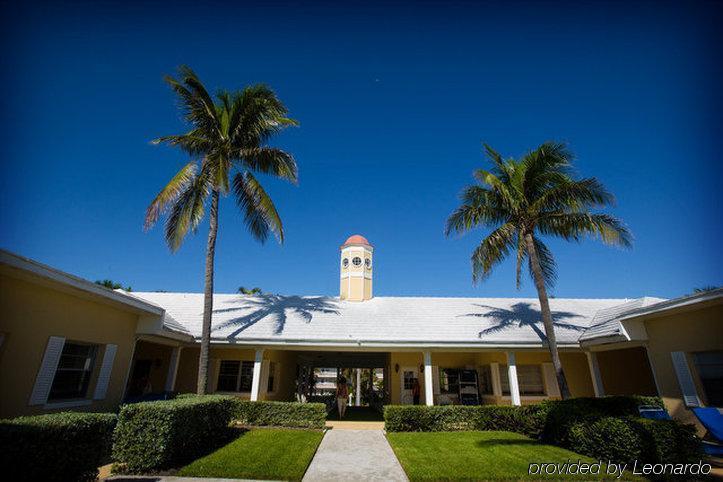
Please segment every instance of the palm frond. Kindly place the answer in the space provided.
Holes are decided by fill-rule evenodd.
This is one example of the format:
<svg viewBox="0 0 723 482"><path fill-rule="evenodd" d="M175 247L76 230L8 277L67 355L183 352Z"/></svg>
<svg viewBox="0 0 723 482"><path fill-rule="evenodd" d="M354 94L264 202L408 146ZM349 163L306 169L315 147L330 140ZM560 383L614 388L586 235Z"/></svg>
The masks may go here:
<svg viewBox="0 0 723 482"><path fill-rule="evenodd" d="M551 251L540 238L534 235L533 240L534 247L541 269L545 285L548 289L554 287L557 277L557 266L553 255ZM527 264L529 265L530 276L534 278L531 262Z"/></svg>
<svg viewBox="0 0 723 482"><path fill-rule="evenodd" d="M597 238L606 244L627 247L632 246L632 234L622 222L611 215L600 213L576 212L553 212L541 216L537 221L537 226L541 233L558 236L568 240L580 241L584 237Z"/></svg>
<svg viewBox="0 0 723 482"><path fill-rule="evenodd" d="M615 200L613 195L595 178L587 178L579 180L566 180L557 183L546 190L533 202L531 211L540 213L543 215L548 212L568 210L573 211L581 211L589 208L602 207L614 204Z"/></svg>
<svg viewBox="0 0 723 482"><path fill-rule="evenodd" d="M240 149L234 153L234 158L242 159L245 166L253 171L276 176L294 183L298 183L298 168L295 160L292 155L278 148L263 147Z"/></svg>
<svg viewBox="0 0 723 482"><path fill-rule="evenodd" d="M243 172L236 175L233 182L233 188L238 206L244 214L245 223L253 236L263 244L271 231L282 244L284 240L283 224L273 202L256 178L249 172Z"/></svg>
<svg viewBox="0 0 723 482"><path fill-rule="evenodd" d="M515 246L515 236L516 230L514 225L510 223L506 223L495 230L487 236L473 252L471 259L472 263L473 279L475 283L488 277L495 266L504 260Z"/></svg>
<svg viewBox="0 0 723 482"><path fill-rule="evenodd" d="M147 209L145 218L144 229L148 230L156 223L161 214L167 211L172 204L184 193L193 182L195 178L197 168L196 163L192 161L183 167L159 193L150 204Z"/></svg>
<svg viewBox="0 0 723 482"><path fill-rule="evenodd" d="M473 185L466 188L462 193L460 197L463 204L454 211L447 219L445 229L445 235L449 236L453 233L461 234L476 227L483 226L496 226L506 220L506 211L499 206L498 194L480 186Z"/></svg>
<svg viewBox="0 0 723 482"><path fill-rule="evenodd" d="M170 249L175 252L181 245L189 230L195 231L205 215L205 201L212 190L211 173L206 165L187 187L183 190L173 204L165 225L165 238Z"/></svg>

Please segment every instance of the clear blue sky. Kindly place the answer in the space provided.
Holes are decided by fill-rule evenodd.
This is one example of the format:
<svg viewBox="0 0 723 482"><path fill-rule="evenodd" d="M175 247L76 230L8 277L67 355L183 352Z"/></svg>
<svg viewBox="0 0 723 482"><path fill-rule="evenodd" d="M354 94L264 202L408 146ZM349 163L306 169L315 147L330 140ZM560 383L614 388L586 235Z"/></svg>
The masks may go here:
<svg viewBox="0 0 723 482"><path fill-rule="evenodd" d="M217 258L216 292L234 292L240 284L286 294L338 294L338 247L349 234L362 233L376 246L375 295L536 296L530 280L516 292L512 262L500 266L489 280L473 287L468 256L485 231L474 232L460 239L444 239L443 224L474 169L484 166L480 145L484 140L506 155L516 156L548 139L568 141L576 154L579 173L600 178L619 200L613 212L627 223L637 239L631 251L609 248L592 241L578 245L552 241L559 265L558 297L598 297L677 296L703 285L723 285L721 170L723 42L715 31L723 22L720 3L593 3L395 3L391 6L266 4L235 6L196 1L172 8L131 3L36 4L28 1L2 5L0 201L0 246L89 279L112 278L138 290L201 291L207 223L173 255L164 244L161 225L147 234L141 229L148 202L187 159L170 148L150 146L149 139L184 129L163 75L184 63L194 68L210 89L233 89L261 81L271 85L301 124L273 141L295 155L301 171L299 187L265 179L285 223L287 243L259 245L246 234L231 198L222 203Z"/></svg>

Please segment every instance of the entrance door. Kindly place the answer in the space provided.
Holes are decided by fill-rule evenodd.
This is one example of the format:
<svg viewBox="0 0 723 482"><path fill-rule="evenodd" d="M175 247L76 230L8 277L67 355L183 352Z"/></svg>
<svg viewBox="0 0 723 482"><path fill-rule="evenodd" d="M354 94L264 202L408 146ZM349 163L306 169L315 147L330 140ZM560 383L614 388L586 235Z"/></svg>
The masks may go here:
<svg viewBox="0 0 723 482"><path fill-rule="evenodd" d="M402 367L401 372L401 389L400 404L413 404L413 400L412 389L414 381L418 379L418 367Z"/></svg>
<svg viewBox="0 0 723 482"><path fill-rule="evenodd" d="M133 397L144 395L145 390L149 382L152 363L152 360L136 360L133 369L128 391L128 396Z"/></svg>

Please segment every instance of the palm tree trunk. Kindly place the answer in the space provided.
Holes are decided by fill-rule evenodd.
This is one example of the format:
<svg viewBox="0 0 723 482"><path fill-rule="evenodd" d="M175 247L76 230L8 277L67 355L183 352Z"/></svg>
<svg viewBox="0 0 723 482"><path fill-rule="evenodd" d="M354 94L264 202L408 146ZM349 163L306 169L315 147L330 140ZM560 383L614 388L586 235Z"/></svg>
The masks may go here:
<svg viewBox="0 0 723 482"><path fill-rule="evenodd" d="M214 262L215 254L215 249L218 226L218 215L219 193L217 190L213 190L210 211L210 223L207 244L205 273L204 304L202 335L199 359L199 367L197 385L197 394L202 395L206 394L208 386L209 354L210 348L210 339L213 305Z"/></svg>
<svg viewBox="0 0 723 482"><path fill-rule="evenodd" d="M541 308L541 314L553 366L555 370L558 384L562 398L567 399L571 397L566 379L559 356L553 322L541 266L536 251L533 237L531 233L526 233L524 237L528 254Z"/></svg>

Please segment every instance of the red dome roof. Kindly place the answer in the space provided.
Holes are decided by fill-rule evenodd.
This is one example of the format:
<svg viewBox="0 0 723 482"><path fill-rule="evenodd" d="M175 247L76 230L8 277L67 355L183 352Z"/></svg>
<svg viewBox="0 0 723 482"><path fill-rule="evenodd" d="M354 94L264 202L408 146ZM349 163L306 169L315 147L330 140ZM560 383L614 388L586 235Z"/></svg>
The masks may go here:
<svg viewBox="0 0 723 482"><path fill-rule="evenodd" d="M372 246L366 238L360 235L351 235L345 242L341 247L345 247L351 245L359 245Z"/></svg>

